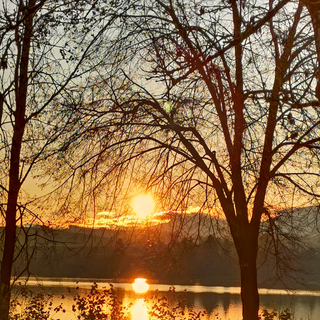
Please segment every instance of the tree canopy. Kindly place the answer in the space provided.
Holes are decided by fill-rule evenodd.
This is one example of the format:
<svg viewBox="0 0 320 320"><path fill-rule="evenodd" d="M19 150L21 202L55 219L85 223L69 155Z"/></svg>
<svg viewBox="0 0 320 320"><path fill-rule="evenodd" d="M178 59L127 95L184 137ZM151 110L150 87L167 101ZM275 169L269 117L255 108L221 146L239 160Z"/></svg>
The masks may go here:
<svg viewBox="0 0 320 320"><path fill-rule="evenodd" d="M41 206L33 212L29 205L35 201L35 197L29 199L27 191L23 186L28 177L38 177L44 163L56 156L62 159L65 145L75 124L80 119L74 116L73 104L83 97L81 89L87 86L86 78L95 74L97 65L102 65L105 58L103 55L98 56L95 47L104 41L100 35L113 18L104 10L98 11L95 6L95 2L77 1L25 0L27 1L1 1L0 6L0 157L0 208L4 227L1 260L0 301L0 319L8 319L12 265L20 254L25 253L25 269L27 269L31 253L26 245L28 236L35 238L35 234L28 234L28 229L23 229L26 239L23 243L17 242L16 228L17 224L24 226L34 222L43 223ZM98 15L105 19L95 19Z"/></svg>
<svg viewBox="0 0 320 320"><path fill-rule="evenodd" d="M93 135L101 145L90 162L81 165L88 172L92 167L102 187L105 176L116 173L115 186L119 180L131 187L139 184L153 191L165 208L184 208L197 201L205 208L214 208L224 213L238 252L241 275L244 320L257 319L258 301L256 274L256 261L261 221L267 217L272 234L278 230L275 226L279 216L297 212L287 209L299 206L319 205L319 102L315 94L318 67L312 22L306 9L301 3L284 1L218 1L214 2L149 0L128 2L126 6L113 1L115 13L121 7L124 11L117 13L115 39L110 48L108 67L97 77L89 99L79 106L78 111L94 125L82 129L84 133ZM112 154L112 166L105 166L106 155ZM112 77L104 77L112 69Z"/></svg>

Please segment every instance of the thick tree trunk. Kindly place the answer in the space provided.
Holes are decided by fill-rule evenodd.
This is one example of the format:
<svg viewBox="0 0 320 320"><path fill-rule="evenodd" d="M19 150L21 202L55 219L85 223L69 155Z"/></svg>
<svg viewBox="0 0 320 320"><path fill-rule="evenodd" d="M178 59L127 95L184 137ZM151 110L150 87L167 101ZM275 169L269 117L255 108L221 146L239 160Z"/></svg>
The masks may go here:
<svg viewBox="0 0 320 320"><path fill-rule="evenodd" d="M252 255L251 259L247 258L245 263L243 260L240 264L241 280L241 292L242 306L243 320L258 320L259 304L259 299L257 279L256 257Z"/></svg>
<svg viewBox="0 0 320 320"><path fill-rule="evenodd" d="M258 246L258 227L254 227L248 223L237 227L237 231L232 233L237 251L239 260L241 279L241 290L242 308L243 320L258 320L259 306L259 299L257 277L257 269L256 265Z"/></svg>

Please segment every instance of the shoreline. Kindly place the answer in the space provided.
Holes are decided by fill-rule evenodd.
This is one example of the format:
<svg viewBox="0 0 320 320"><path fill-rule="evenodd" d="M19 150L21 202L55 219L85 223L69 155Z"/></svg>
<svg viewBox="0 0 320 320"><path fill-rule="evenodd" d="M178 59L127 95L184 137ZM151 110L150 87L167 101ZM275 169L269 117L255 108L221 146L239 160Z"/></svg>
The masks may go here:
<svg viewBox="0 0 320 320"><path fill-rule="evenodd" d="M128 291L132 291L132 284L135 279L108 279L86 278L59 278L37 277L22 277L16 282L19 283L26 282L26 286L63 287L69 287L73 288L80 287L84 289L90 289L93 283L97 283L101 287L105 287L112 284L114 288L121 289ZM168 284L160 283L156 280L147 279L147 281L150 286L150 291L155 291L157 290L161 292L170 290L168 289L174 287L177 292L187 291L193 293L205 293L228 294L233 294L240 295L240 287L236 286L220 286L205 285L197 283L189 284ZM266 288L259 288L259 295L282 295L305 296L320 296L320 290L308 289L288 289Z"/></svg>

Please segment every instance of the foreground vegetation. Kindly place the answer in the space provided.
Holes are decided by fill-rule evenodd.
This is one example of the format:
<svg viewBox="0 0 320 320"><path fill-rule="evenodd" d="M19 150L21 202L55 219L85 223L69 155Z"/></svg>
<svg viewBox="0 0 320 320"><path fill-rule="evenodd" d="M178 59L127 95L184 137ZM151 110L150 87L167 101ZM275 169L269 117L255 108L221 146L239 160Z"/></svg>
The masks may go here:
<svg viewBox="0 0 320 320"><path fill-rule="evenodd" d="M12 299L9 318L11 320L55 320L66 319L66 316L60 316L71 310L74 315L71 320L75 319L84 320L96 320L100 319L107 320L134 320L137 318L133 315L134 303L124 305L121 300L117 297L114 287L110 284L109 288L100 288L94 282L89 293L82 294L77 287L73 300L74 302L69 311L64 305L65 296L61 295L60 303L56 304L53 301L54 295L45 293L43 289L37 292L34 292L24 286L18 286L15 300ZM207 320L211 316L204 310L200 310L193 307L187 307L185 292L178 294L172 286L167 294L157 292L152 296L144 300L148 314L147 319L140 314L139 320L153 320L160 319L167 320L171 319L180 320L194 320L198 319ZM288 309L279 312L275 311L261 310L258 320L297 320ZM214 319L221 320L219 314L216 314ZM69 294L71 290L67 288Z"/></svg>

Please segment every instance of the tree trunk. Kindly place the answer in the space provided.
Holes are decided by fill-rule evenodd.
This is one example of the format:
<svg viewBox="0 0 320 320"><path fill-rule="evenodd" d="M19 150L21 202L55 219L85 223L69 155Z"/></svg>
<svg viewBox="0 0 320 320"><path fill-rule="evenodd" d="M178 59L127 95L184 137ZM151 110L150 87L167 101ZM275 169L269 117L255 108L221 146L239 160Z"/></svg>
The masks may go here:
<svg viewBox="0 0 320 320"><path fill-rule="evenodd" d="M304 0L303 2L307 7L311 17L313 25L315 37L315 43L317 51L318 64L317 77L316 98L317 96L319 103L320 101L320 0Z"/></svg>
<svg viewBox="0 0 320 320"><path fill-rule="evenodd" d="M0 286L0 319L3 320L7 320L8 318L9 313L10 297L10 287L9 287L3 283L1 283Z"/></svg>
<svg viewBox="0 0 320 320"><path fill-rule="evenodd" d="M20 162L22 142L26 123L25 122L26 106L28 87L28 72L30 45L32 37L33 19L33 9L35 5L35 0L30 0L29 5L23 8L25 16L25 26L22 38L16 38L17 46L21 45L20 40L22 43L22 49L20 54L18 52L16 69L15 86L15 110L14 114L15 120L13 128L13 134L10 155L9 184L8 199L5 220L5 236L3 257L1 263L0 296L0 320L7 320L9 316L10 300L10 285L12 268L14 257L16 238L16 215L19 192L21 186L20 177Z"/></svg>
<svg viewBox="0 0 320 320"><path fill-rule="evenodd" d="M257 276L256 259L254 256L249 259L246 259L246 262L242 261L240 264L241 280L241 290L242 308L243 320L258 320L259 304L259 296L258 291Z"/></svg>
<svg viewBox="0 0 320 320"><path fill-rule="evenodd" d="M258 234L257 227L255 229L250 223L238 227L236 233L232 232L239 259L241 279L241 290L242 308L243 320L258 320L259 304L259 299L257 277L257 269L256 265L258 246Z"/></svg>
<svg viewBox="0 0 320 320"><path fill-rule="evenodd" d="M0 299L0 320L6 320L8 319L10 303L10 287L11 273L14 256L16 237L16 215L18 195L20 189L19 172L20 155L22 138L24 129L24 124L21 126L15 126L11 150L10 172L8 202L5 219L6 223L5 228L5 237L3 257L1 263ZM19 121L15 122L19 124Z"/></svg>
<svg viewBox="0 0 320 320"><path fill-rule="evenodd" d="M318 55L318 62L320 62L320 0L304 0L303 2L307 7L310 15L312 19L313 26L315 34L315 42Z"/></svg>

